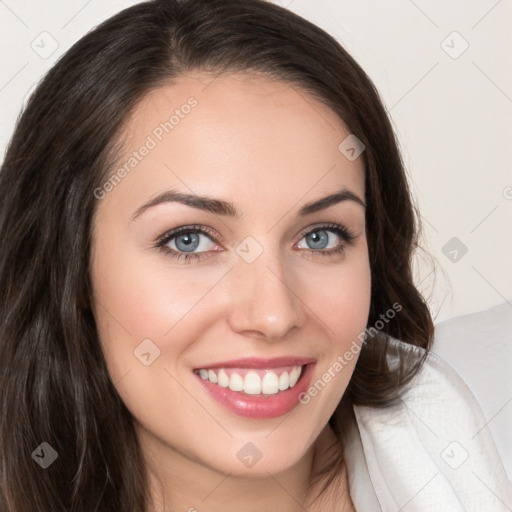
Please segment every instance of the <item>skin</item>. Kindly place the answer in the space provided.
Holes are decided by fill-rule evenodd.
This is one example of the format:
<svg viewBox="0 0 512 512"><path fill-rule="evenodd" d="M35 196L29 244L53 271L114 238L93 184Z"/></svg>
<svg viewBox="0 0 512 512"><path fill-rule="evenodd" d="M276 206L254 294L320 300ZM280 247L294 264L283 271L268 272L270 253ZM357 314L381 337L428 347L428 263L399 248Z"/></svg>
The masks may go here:
<svg viewBox="0 0 512 512"><path fill-rule="evenodd" d="M351 132L333 111L296 87L254 74L228 74L216 77L191 73L146 95L123 129L121 162L125 162L161 122L194 95L198 103L119 184L99 201L94 221L91 269L94 314L112 381L133 417L145 457L151 470L150 486L156 510L195 510L199 511L329 510L325 501L309 506L311 497L304 492L314 469L325 463L326 447L335 437L327 423L344 393L358 358L351 360L307 405L299 404L287 417L259 420L243 418L232 413L208 396L192 370L210 363L244 357L306 356L318 360L312 382L321 377L365 329L370 305L370 275L364 207L349 199L302 218L297 212L305 204L345 188L365 201L363 158L349 161L337 147ZM200 234L203 260L178 261L154 246L158 238L171 229L192 224L210 227L218 240ZM244 216L239 220L173 202L156 205L131 221L135 210L168 188L232 202ZM337 223L355 233L351 245L329 229L327 247L319 249L301 231L325 223ZM133 356L137 345L149 337L161 353L148 367ZM264 250L251 264L239 256L235 248L250 235ZM353 510L344 473L336 480L336 510ZM249 441L262 453L262 459L248 469L236 454ZM342 244L343 253L320 255ZM166 244L177 251L176 239Z"/></svg>

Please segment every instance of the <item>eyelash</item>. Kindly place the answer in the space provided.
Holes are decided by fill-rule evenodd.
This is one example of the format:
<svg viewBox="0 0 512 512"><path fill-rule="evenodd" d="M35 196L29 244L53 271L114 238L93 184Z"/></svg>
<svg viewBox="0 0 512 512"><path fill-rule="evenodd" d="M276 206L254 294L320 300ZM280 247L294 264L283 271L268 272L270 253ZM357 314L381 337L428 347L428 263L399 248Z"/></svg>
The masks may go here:
<svg viewBox="0 0 512 512"><path fill-rule="evenodd" d="M209 251L205 251L197 253L191 253L179 252L166 246L170 241L182 234L189 233L198 233L206 235L215 243L220 245L212 231L205 226L197 225L191 225L189 226L183 226L172 230L165 233L157 239L154 247L160 249L167 255L179 261L200 260L206 258ZM353 241L356 237L354 233L343 226L336 224L328 223L303 230L299 235L299 242L306 235L316 231L320 231L324 230L333 232L339 236L342 240L338 248L326 250L308 250L313 254L321 256L332 256L343 253L347 245L353 245Z"/></svg>

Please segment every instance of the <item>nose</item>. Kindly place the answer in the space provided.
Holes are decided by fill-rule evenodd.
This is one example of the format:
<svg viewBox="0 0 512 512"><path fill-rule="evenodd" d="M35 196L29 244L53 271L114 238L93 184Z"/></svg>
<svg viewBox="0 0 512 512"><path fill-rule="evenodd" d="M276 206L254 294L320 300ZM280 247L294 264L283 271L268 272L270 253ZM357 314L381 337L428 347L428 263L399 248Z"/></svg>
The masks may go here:
<svg viewBox="0 0 512 512"><path fill-rule="evenodd" d="M265 250L254 262L248 263L240 258L235 264L235 268L230 272L232 283L229 322L232 329L236 332L247 335L262 337L269 341L277 341L283 338L291 329L303 327L305 319L305 314L303 298L301 298L297 280L292 280L292 269L284 267L278 254Z"/></svg>

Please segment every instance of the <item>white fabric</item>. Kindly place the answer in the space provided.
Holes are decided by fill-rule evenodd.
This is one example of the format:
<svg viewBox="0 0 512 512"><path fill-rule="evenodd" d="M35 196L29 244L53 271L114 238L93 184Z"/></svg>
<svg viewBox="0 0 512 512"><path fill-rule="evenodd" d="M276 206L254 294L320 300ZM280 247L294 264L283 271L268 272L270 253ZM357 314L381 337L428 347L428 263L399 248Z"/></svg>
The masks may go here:
<svg viewBox="0 0 512 512"><path fill-rule="evenodd" d="M473 512L512 512L512 489L481 409L468 387L455 371L436 354L430 353L424 366L397 404L387 408L354 407L356 422L347 438L346 453L351 497L358 512ZM411 347L398 340L391 341L405 347Z"/></svg>
<svg viewBox="0 0 512 512"><path fill-rule="evenodd" d="M486 310L445 320L436 325L433 350L452 366L468 385L481 406L501 457L510 482L512 483L512 300Z"/></svg>

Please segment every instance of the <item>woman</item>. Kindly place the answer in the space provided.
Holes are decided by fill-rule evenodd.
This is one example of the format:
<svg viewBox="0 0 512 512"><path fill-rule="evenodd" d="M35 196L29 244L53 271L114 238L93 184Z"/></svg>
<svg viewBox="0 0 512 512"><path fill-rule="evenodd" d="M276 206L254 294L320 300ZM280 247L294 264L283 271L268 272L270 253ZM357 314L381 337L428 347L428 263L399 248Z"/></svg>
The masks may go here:
<svg viewBox="0 0 512 512"><path fill-rule="evenodd" d="M511 502L503 470L485 425L472 443L460 430L481 420L474 400L450 369L428 353L434 329L427 305L413 284L410 264L418 233L417 218L390 123L370 79L331 36L291 12L261 0L158 0L129 7L82 38L53 67L32 96L11 140L0 175L1 282L4 295L0 315L2 510L108 511L219 510L436 510L499 509ZM446 464L433 476L425 472L446 460L461 462L464 449L491 492L467 490L465 470ZM439 425L439 402L460 405L460 414ZM437 440L426 439L421 429L435 426Z"/></svg>

